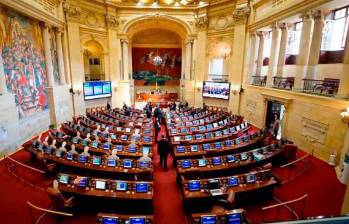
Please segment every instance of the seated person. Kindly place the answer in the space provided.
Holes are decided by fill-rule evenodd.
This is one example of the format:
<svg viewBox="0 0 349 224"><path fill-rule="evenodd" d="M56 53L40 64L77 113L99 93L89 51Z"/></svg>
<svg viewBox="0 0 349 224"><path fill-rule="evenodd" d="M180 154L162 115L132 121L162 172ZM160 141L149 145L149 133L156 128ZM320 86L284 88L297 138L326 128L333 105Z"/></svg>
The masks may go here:
<svg viewBox="0 0 349 224"><path fill-rule="evenodd" d="M76 148L75 144L72 144L71 147L71 149L68 153L75 155L73 154L78 154L78 152L74 149Z"/></svg>
<svg viewBox="0 0 349 224"><path fill-rule="evenodd" d="M109 127L106 127L104 131L101 133L108 134L109 134Z"/></svg>
<svg viewBox="0 0 349 224"><path fill-rule="evenodd" d="M84 140L90 141L90 133L87 133L87 134Z"/></svg>
<svg viewBox="0 0 349 224"><path fill-rule="evenodd" d="M72 207L74 204L74 197L67 198L63 196L63 195L59 189L58 186L58 181L56 180L53 181L53 186L46 189L47 192L51 198L53 203L53 207L57 209L63 209Z"/></svg>
<svg viewBox="0 0 349 224"><path fill-rule="evenodd" d="M100 125L97 125L96 131L100 131L100 127L101 129Z"/></svg>
<svg viewBox="0 0 349 224"><path fill-rule="evenodd" d="M147 162L152 163L152 159L148 156L148 153L144 153L142 157L140 157L138 161L141 162Z"/></svg>
<svg viewBox="0 0 349 224"><path fill-rule="evenodd" d="M61 146L62 147L60 147L57 149L63 152L67 152L67 149L65 148L66 144L66 142L64 141Z"/></svg>
<svg viewBox="0 0 349 224"><path fill-rule="evenodd" d="M50 147L54 148L52 149L57 149L56 144L56 140L54 139L51 144Z"/></svg>
<svg viewBox="0 0 349 224"><path fill-rule="evenodd" d="M88 151L89 151L89 147L87 146L85 146L84 149L84 151L80 154L88 157L90 157L90 155Z"/></svg>
<svg viewBox="0 0 349 224"><path fill-rule="evenodd" d="M111 155L108 156L108 159L112 159L119 160L119 157L117 155L117 150L115 147L112 151Z"/></svg>
<svg viewBox="0 0 349 224"><path fill-rule="evenodd" d="M77 131L77 135L76 138L80 140L81 139L82 139L80 135L80 133L81 132Z"/></svg>

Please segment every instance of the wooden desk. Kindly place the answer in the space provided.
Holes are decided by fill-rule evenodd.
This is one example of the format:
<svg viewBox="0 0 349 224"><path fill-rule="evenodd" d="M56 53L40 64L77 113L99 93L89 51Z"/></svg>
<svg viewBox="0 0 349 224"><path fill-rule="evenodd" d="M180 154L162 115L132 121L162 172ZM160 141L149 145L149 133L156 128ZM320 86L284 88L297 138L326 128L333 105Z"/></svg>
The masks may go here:
<svg viewBox="0 0 349 224"><path fill-rule="evenodd" d="M145 219L145 224L152 224L153 222L153 216L151 215L128 215L118 214L102 213L98 213L97 216L97 224L103 224L103 219L109 219L113 220L113 219L117 218L119 224L123 224L124 223L129 222L130 218L138 218Z"/></svg>
<svg viewBox="0 0 349 224"><path fill-rule="evenodd" d="M136 101L139 102L148 101L146 102L150 101L153 103L157 103L165 101L171 101L178 100L178 93L156 93L152 94L150 93L138 92L136 97Z"/></svg>
<svg viewBox="0 0 349 224"><path fill-rule="evenodd" d="M153 182L137 181L122 181L127 183L128 188L127 191L121 191L116 189L116 184L117 180L97 178L88 177L88 183L87 187L80 187L75 184L74 181L78 176L67 174L70 180L68 184L64 184L59 181L61 175L67 175L65 174L59 174L58 177L59 185L58 187L61 192L79 195L99 197L112 198L118 199L139 200L143 200L152 201L153 197ZM137 193L135 189L136 183L144 183L148 184L148 193ZM106 181L106 189L104 190L96 189L95 186L96 180L101 180Z"/></svg>
<svg viewBox="0 0 349 224"><path fill-rule="evenodd" d="M230 217L235 219L233 220L239 220L241 224L248 224L248 222L245 217L245 211L242 209L235 209L233 210L221 211L213 213L197 213L191 214L191 216L189 222L191 224L201 224L201 221L202 217L215 217L216 222L214 223L219 224L229 224L228 220L229 218Z"/></svg>

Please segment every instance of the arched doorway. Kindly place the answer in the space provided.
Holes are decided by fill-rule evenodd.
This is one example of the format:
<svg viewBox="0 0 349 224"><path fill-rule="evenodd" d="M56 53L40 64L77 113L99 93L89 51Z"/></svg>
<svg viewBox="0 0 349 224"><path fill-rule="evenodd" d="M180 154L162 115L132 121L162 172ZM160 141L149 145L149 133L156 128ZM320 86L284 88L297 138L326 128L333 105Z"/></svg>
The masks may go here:
<svg viewBox="0 0 349 224"><path fill-rule="evenodd" d="M166 17L151 17L147 16L136 21L131 21L125 28L129 42L129 58L130 70L129 72L132 76L134 83L135 102L140 101L157 100L163 100L178 99L180 95L180 82L185 72L186 64L192 62L186 62L186 42L191 32L189 28L185 25L183 21L178 21L174 18L171 19ZM153 97L151 95L159 95Z"/></svg>
<svg viewBox="0 0 349 224"><path fill-rule="evenodd" d="M85 79L86 81L105 80L105 69L104 54L102 45L97 42L98 41L92 40L88 40L83 46L83 55L84 67Z"/></svg>

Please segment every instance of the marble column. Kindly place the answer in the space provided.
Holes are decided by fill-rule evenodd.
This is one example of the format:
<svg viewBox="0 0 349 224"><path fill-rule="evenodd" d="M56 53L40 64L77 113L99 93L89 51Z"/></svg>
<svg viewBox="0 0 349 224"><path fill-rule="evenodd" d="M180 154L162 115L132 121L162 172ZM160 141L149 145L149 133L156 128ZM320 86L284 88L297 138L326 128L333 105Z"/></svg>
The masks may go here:
<svg viewBox="0 0 349 224"><path fill-rule="evenodd" d="M65 77L66 83L71 84L70 66L69 61L70 63L69 55L68 42L67 31L65 27L63 34L63 43L62 41L63 55L64 63L66 78Z"/></svg>
<svg viewBox="0 0 349 224"><path fill-rule="evenodd" d="M314 19L314 27L312 36L312 40L311 44L309 57L308 62L308 66L306 76L305 78L310 79L314 79L316 76L320 53L322 41L322 36L325 23L324 18L323 12L320 10L316 10L313 15Z"/></svg>
<svg viewBox="0 0 349 224"><path fill-rule="evenodd" d="M191 39L186 42L186 66L184 79L189 80L193 79L192 78L192 50L193 40Z"/></svg>
<svg viewBox="0 0 349 224"><path fill-rule="evenodd" d="M249 68L248 79L246 80L247 84L250 84L251 81L250 80L251 76L255 76L256 74L256 62L258 59L258 38L256 32L254 32L250 34L250 49Z"/></svg>
<svg viewBox="0 0 349 224"><path fill-rule="evenodd" d="M50 43L49 28L46 23L45 25L44 23L43 30L43 39L44 45L45 61L46 73L48 81L48 86L53 88L54 84L53 68L52 61L52 57L50 47L51 49Z"/></svg>
<svg viewBox="0 0 349 224"><path fill-rule="evenodd" d="M297 68L295 76L295 81L294 88L297 89L301 89L302 87L302 80L305 76L307 66L309 57L311 41L313 24L313 19L310 12L307 12L301 16L303 24L302 27L300 42L299 49L299 53L297 57Z"/></svg>
<svg viewBox="0 0 349 224"><path fill-rule="evenodd" d="M343 63L342 74L339 87L338 93L337 95L341 97L349 97L349 77L347 74L349 70L349 24L348 22L347 32L346 43L344 51L344 58Z"/></svg>
<svg viewBox="0 0 349 224"><path fill-rule="evenodd" d="M280 47L278 61L277 71L276 75L280 77L283 77L283 71L285 63L286 55L286 51L288 32L288 28L286 23L282 23L281 25L280 23L281 34Z"/></svg>
<svg viewBox="0 0 349 224"><path fill-rule="evenodd" d="M129 71L128 52L129 50L128 47L128 41L126 39L122 39L121 41L122 45L122 56L123 68L123 72L122 79L124 80L128 80L129 74L128 75Z"/></svg>
<svg viewBox="0 0 349 224"><path fill-rule="evenodd" d="M4 68L2 55L0 51L0 92L3 96L4 95L8 93L6 83Z"/></svg>
<svg viewBox="0 0 349 224"><path fill-rule="evenodd" d="M57 49L58 67L60 79L60 83L61 85L65 85L66 84L65 73L65 68L63 52L62 43L62 31L58 29L57 28L55 33L56 35L56 45Z"/></svg>
<svg viewBox="0 0 349 224"><path fill-rule="evenodd" d="M273 78L276 74L276 70L278 59L278 55L280 43L280 31L277 23L274 23L272 26L272 41L271 45L269 62L267 78L267 87L271 87L273 82Z"/></svg>
<svg viewBox="0 0 349 224"><path fill-rule="evenodd" d="M264 45L264 41L265 37L264 36L264 32L260 32L262 31L258 32L257 31L258 38L259 36L259 41L258 54L257 61L256 74L254 75L259 76L261 75L261 71L263 64L263 59Z"/></svg>

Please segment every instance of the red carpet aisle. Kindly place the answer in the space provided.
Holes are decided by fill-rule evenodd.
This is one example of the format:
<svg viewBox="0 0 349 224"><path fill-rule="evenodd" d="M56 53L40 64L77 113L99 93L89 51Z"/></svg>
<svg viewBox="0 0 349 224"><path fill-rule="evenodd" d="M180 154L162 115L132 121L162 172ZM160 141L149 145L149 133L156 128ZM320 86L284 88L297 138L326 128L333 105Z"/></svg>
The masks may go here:
<svg viewBox="0 0 349 224"><path fill-rule="evenodd" d="M154 169L154 218L155 224L185 224L185 218L183 210L182 202L180 198L180 193L176 183L176 171L172 164L172 156L168 161L168 170L164 171L159 164L159 156L156 149L153 155ZM159 139L161 136L161 134L165 134L165 128L163 125L159 134Z"/></svg>

